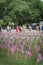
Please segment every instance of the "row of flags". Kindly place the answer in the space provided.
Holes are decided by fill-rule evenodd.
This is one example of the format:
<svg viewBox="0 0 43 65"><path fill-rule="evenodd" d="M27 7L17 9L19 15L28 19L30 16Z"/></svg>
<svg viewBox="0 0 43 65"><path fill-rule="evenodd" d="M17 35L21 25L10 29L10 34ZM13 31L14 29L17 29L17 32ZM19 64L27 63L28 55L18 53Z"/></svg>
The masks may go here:
<svg viewBox="0 0 43 65"><path fill-rule="evenodd" d="M4 44L0 44L0 48L4 47L4 48L8 47L10 50L12 54L17 50L18 50L18 52L24 53L27 55L30 57L34 54L31 52L31 46L32 42L31 44L32 40L30 40L30 45L29 43L25 51L26 52L24 52L24 48L25 44L24 45L23 41L18 42L20 44L17 44L17 41L16 39L15 39L13 44L9 42L11 41L2 39L2 43ZM40 52L41 51L40 46L39 44L35 44L35 51L37 54L37 62L40 62L43 58L43 57ZM30 37L30 39L31 39L31 38Z"/></svg>

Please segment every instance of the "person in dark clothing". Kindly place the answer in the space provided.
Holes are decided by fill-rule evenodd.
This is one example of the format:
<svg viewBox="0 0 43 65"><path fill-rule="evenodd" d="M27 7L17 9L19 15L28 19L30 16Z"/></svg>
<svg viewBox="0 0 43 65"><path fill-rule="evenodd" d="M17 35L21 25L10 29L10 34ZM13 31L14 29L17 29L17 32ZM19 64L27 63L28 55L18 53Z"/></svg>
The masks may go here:
<svg viewBox="0 0 43 65"><path fill-rule="evenodd" d="M43 27L42 25L42 29L43 31Z"/></svg>
<svg viewBox="0 0 43 65"><path fill-rule="evenodd" d="M19 26L19 30L21 33L22 29L21 26Z"/></svg>
<svg viewBox="0 0 43 65"><path fill-rule="evenodd" d="M0 24L0 33L2 28Z"/></svg>
<svg viewBox="0 0 43 65"><path fill-rule="evenodd" d="M43 25L42 27L42 36L43 34Z"/></svg>

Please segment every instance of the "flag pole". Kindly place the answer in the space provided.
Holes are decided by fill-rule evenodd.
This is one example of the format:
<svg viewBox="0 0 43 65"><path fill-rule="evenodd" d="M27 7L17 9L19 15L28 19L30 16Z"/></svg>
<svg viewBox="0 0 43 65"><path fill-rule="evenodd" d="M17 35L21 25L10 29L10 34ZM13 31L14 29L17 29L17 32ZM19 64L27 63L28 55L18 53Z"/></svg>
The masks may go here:
<svg viewBox="0 0 43 65"><path fill-rule="evenodd" d="M8 37L7 42L9 45L9 41L8 43L9 39L9 31L8 33ZM8 57L9 55L9 48L7 46L8 50Z"/></svg>
<svg viewBox="0 0 43 65"><path fill-rule="evenodd" d="M25 52L25 60L24 65L26 64L26 61L27 57ZM26 40L26 44L27 46L27 42ZM27 38L26 39L27 41ZM30 42L30 41L29 40L29 42Z"/></svg>
<svg viewBox="0 0 43 65"><path fill-rule="evenodd" d="M17 60L18 52L18 47L17 48L16 60ZM17 38L17 42L16 45L18 46L18 40Z"/></svg>

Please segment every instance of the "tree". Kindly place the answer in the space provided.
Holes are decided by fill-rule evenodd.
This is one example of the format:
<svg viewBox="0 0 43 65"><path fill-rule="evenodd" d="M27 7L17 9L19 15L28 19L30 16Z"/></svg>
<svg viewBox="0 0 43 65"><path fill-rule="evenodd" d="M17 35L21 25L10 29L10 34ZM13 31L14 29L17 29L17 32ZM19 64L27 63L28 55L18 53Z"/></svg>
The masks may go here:
<svg viewBox="0 0 43 65"><path fill-rule="evenodd" d="M39 5L40 15L41 20L43 20L43 1L41 1Z"/></svg>
<svg viewBox="0 0 43 65"><path fill-rule="evenodd" d="M3 2L0 2L1 3L0 7L1 9L0 10L1 10L0 14L0 18L1 16L2 18L5 22L6 24L6 20L8 23L10 21L18 24L21 25L26 23L26 24L30 22L39 22L41 18L42 20L43 18L43 3L39 0L3 0Z"/></svg>

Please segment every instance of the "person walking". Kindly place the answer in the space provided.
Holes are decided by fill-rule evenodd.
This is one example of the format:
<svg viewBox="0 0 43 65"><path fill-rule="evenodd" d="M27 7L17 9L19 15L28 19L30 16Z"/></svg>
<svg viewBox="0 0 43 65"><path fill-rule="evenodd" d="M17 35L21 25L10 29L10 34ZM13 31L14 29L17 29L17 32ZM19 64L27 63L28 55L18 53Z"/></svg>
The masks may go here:
<svg viewBox="0 0 43 65"><path fill-rule="evenodd" d="M16 32L19 32L19 28L17 24L16 28Z"/></svg>
<svg viewBox="0 0 43 65"><path fill-rule="evenodd" d="M7 25L7 32L9 32L9 25Z"/></svg>

